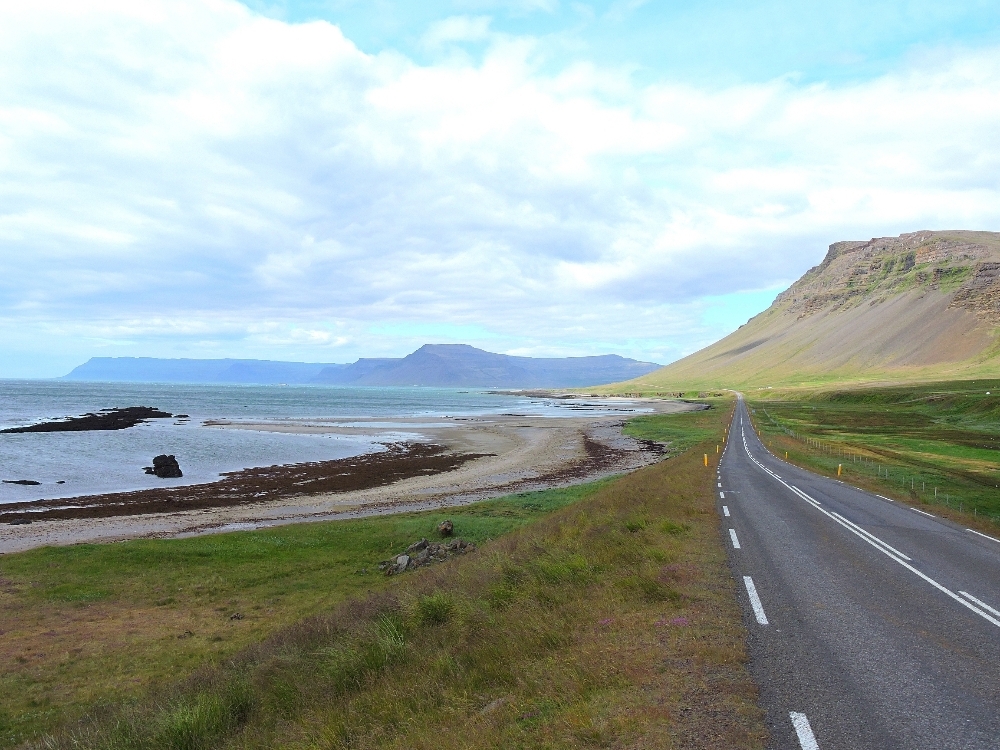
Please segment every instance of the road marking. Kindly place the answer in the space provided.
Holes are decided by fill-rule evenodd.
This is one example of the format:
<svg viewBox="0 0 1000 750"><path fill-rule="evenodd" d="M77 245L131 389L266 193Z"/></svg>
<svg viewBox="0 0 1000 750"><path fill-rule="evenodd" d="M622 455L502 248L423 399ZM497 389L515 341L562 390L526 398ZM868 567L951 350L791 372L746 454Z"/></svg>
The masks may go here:
<svg viewBox="0 0 1000 750"><path fill-rule="evenodd" d="M916 575L920 578L952 599L996 626L1000 628L1000 619L993 617L911 565L880 540L876 541L863 534L837 519L833 514L820 507L819 503L802 491L780 479L778 481L797 495L806 500L818 510L849 530L864 541ZM754 458L746 444L744 434L744 444L749 458L764 471L772 476L776 476ZM744 575L745 582L749 582L748 587L752 586L752 581ZM936 517L926 513L925 515Z"/></svg>
<svg viewBox="0 0 1000 750"><path fill-rule="evenodd" d="M910 561L911 559L903 553L889 545L879 538L857 525L835 512L832 512L832 515L845 524L849 525L853 529L876 542L905 560Z"/></svg>
<svg viewBox="0 0 1000 750"><path fill-rule="evenodd" d="M933 518L937 517L933 515L924 511L911 507L910 509L914 511Z"/></svg>
<svg viewBox="0 0 1000 750"><path fill-rule="evenodd" d="M885 496L876 494L876 497L886 500L890 502L894 502L894 500Z"/></svg>
<svg viewBox="0 0 1000 750"><path fill-rule="evenodd" d="M810 725L808 719L804 713L796 712L790 712L790 718L797 735L802 750L819 750L819 746L816 740Z"/></svg>
<svg viewBox="0 0 1000 750"><path fill-rule="evenodd" d="M725 499L725 497L724 492L720 491L719 493L720 499Z"/></svg>
<svg viewBox="0 0 1000 750"><path fill-rule="evenodd" d="M763 609L762 604L758 595L753 581L750 576L742 576L747 590L751 605L758 623L765 626L769 624Z"/></svg>
<svg viewBox="0 0 1000 750"><path fill-rule="evenodd" d="M732 544L734 549L741 549L741 546L737 537L736 533L734 529L730 528L729 532Z"/></svg>
<svg viewBox="0 0 1000 750"><path fill-rule="evenodd" d="M722 487L721 482L716 485L720 488Z"/></svg>
<svg viewBox="0 0 1000 750"><path fill-rule="evenodd" d="M965 591L959 591L959 593L995 616L1000 617L1000 611L986 604L977 598Z"/></svg>
<svg viewBox="0 0 1000 750"><path fill-rule="evenodd" d="M730 517L730 512L728 508L728 506L724 505L721 507L723 508L723 512L725 517Z"/></svg>
<svg viewBox="0 0 1000 750"><path fill-rule="evenodd" d="M965 529L972 533L990 540L1000 543L1000 540L977 531L972 529Z"/></svg>

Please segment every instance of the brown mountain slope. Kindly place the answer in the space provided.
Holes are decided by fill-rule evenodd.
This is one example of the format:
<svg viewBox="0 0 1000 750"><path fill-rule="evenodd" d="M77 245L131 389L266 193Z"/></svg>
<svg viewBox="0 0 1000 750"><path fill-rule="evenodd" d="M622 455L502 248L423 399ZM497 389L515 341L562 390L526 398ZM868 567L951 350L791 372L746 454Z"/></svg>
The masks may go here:
<svg viewBox="0 0 1000 750"><path fill-rule="evenodd" d="M1000 233L957 231L921 231L894 238L879 238L866 242L841 242L831 245L825 259L779 296L771 307L719 342L659 370L611 389L617 391L655 391L713 387L741 387L891 380L922 380L1000 375Z"/></svg>

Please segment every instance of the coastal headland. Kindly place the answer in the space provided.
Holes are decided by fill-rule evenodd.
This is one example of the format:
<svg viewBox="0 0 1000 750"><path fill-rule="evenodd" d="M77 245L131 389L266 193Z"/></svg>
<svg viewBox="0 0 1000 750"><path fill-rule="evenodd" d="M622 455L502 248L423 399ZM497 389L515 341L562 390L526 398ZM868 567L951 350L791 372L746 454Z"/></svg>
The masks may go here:
<svg viewBox="0 0 1000 750"><path fill-rule="evenodd" d="M461 505L516 492L569 485L639 468L660 459L664 446L622 435L623 415L593 414L570 417L551 417L508 413L473 417L409 418L346 421L333 424L305 419L274 421L217 420L206 423L205 429L274 431L298 434L374 435L384 437L384 451L330 461L255 468L225 474L219 482L0 506L0 554L43 546L180 536ZM671 400L647 399L641 403L655 413L675 413L700 409L703 405ZM400 442L399 434L420 436Z"/></svg>

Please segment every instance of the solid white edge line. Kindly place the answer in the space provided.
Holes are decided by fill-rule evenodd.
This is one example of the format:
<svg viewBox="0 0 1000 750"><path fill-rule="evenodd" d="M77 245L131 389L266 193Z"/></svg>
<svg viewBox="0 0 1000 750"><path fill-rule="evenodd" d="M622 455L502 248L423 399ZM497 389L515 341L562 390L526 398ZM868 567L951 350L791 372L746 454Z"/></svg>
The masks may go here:
<svg viewBox="0 0 1000 750"><path fill-rule="evenodd" d="M1000 611L983 602L969 593L964 591L959 591L959 593L995 616L1000 617Z"/></svg>
<svg viewBox="0 0 1000 750"><path fill-rule="evenodd" d="M721 507L723 508L723 512L725 517L730 517L730 512L728 506L724 505Z"/></svg>
<svg viewBox="0 0 1000 750"><path fill-rule="evenodd" d="M873 547L898 563L943 593L996 626L1000 628L1000 621L979 609L971 603L942 585L883 547L870 540L845 524L840 524ZM778 480L782 485L806 499L820 511L838 523L840 523L831 513L820 507L818 503L800 490L782 480ZM767 471L751 454L744 440L744 444L748 455L753 462ZM745 582L750 579L744 576ZM751 580L749 585L753 586Z"/></svg>
<svg viewBox="0 0 1000 750"><path fill-rule="evenodd" d="M744 583L758 624L765 626L769 624L760 599L758 595L753 581L750 576L743 576Z"/></svg>
<svg viewBox="0 0 1000 750"><path fill-rule="evenodd" d="M819 746L809 723L808 719L804 713L796 712L790 712L790 718L798 738L802 750L819 750Z"/></svg>
<svg viewBox="0 0 1000 750"><path fill-rule="evenodd" d="M729 532L732 544L734 549L741 549L741 546L737 537L737 535L734 529L730 528Z"/></svg>
<svg viewBox="0 0 1000 750"><path fill-rule="evenodd" d="M906 555L856 524L845 518L841 515L835 512L832 512L833 515L861 533L867 537L877 542L900 557L910 562L911 558Z"/></svg>
<svg viewBox="0 0 1000 750"><path fill-rule="evenodd" d="M1000 543L1000 540L972 529L965 529L972 533L990 540L996 542Z"/></svg>

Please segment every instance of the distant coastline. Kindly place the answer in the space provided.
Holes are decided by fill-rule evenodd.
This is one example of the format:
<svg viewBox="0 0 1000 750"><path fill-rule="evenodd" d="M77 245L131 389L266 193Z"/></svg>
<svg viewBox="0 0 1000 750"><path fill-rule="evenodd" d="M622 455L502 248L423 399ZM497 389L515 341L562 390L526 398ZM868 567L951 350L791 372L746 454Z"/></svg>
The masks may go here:
<svg viewBox="0 0 1000 750"><path fill-rule="evenodd" d="M143 357L94 357L61 378L65 380L102 382L320 385L509 388L569 388L608 384L642 376L659 369L660 365L612 355L559 358L534 358L491 353L468 345L425 345L403 358L362 358L351 364L289 362L243 359L166 359Z"/></svg>

